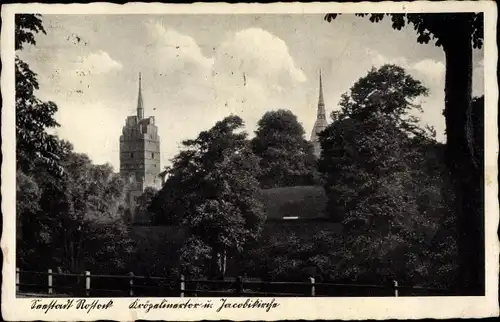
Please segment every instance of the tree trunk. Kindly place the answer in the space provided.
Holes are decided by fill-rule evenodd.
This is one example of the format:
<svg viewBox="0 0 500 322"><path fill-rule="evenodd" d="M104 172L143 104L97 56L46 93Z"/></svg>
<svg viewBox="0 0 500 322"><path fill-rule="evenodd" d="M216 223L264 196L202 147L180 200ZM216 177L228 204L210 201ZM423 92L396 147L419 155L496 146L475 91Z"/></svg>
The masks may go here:
<svg viewBox="0 0 500 322"><path fill-rule="evenodd" d="M211 277L215 279L224 279L226 271L226 267L227 257L226 250L224 249L220 251L213 249L212 252L212 258Z"/></svg>
<svg viewBox="0 0 500 322"><path fill-rule="evenodd" d="M227 252L225 248L221 254L221 259L220 274L222 278L223 280L226 274L227 260Z"/></svg>
<svg viewBox="0 0 500 322"><path fill-rule="evenodd" d="M446 148L446 161L452 176L456 198L455 212L457 217L458 231L459 266L459 279L468 294L473 295L484 294L484 216L483 209L481 173L482 171L474 161L475 153L471 115L472 69L472 52L470 24L459 20L454 26L454 32L457 36L450 39L444 45L446 59L445 112L447 141Z"/></svg>
<svg viewBox="0 0 500 322"><path fill-rule="evenodd" d="M75 272L74 253L74 243L75 242L71 241L69 243L69 250L70 268L71 272Z"/></svg>
<svg viewBox="0 0 500 322"><path fill-rule="evenodd" d="M210 275L211 275L210 278L213 279L219 279L221 278L220 269L220 252L214 248L212 248L211 262Z"/></svg>

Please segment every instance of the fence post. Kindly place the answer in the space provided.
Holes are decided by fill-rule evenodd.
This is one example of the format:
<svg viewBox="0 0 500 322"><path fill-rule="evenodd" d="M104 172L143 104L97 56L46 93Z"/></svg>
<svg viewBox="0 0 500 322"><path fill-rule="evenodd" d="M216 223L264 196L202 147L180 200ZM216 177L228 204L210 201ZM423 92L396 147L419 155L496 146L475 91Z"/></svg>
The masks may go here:
<svg viewBox="0 0 500 322"><path fill-rule="evenodd" d="M90 273L89 271L85 271L85 282L86 296L90 296L90 286L91 280Z"/></svg>
<svg viewBox="0 0 500 322"><path fill-rule="evenodd" d="M311 286L310 292L311 291L310 295L313 297L315 296L315 278L313 277L309 277L310 282Z"/></svg>
<svg viewBox="0 0 500 322"><path fill-rule="evenodd" d="M53 293L53 287L52 289L53 284L53 280L52 269L48 269L48 293L49 295Z"/></svg>
<svg viewBox="0 0 500 322"><path fill-rule="evenodd" d="M236 294L239 296L241 296L243 292L243 280L241 276L237 276L236 279Z"/></svg>
<svg viewBox="0 0 500 322"><path fill-rule="evenodd" d="M129 272L130 279L129 280L129 296L134 296L133 285L134 287L134 274L133 272Z"/></svg>
<svg viewBox="0 0 500 322"><path fill-rule="evenodd" d="M19 292L20 288L20 271L19 267L16 267L16 292Z"/></svg>
<svg viewBox="0 0 500 322"><path fill-rule="evenodd" d="M393 284L394 296L397 297L399 296L399 286L397 281L395 280L393 280Z"/></svg>
<svg viewBox="0 0 500 322"><path fill-rule="evenodd" d="M184 297L185 285L185 277L182 273L180 276L180 297Z"/></svg>

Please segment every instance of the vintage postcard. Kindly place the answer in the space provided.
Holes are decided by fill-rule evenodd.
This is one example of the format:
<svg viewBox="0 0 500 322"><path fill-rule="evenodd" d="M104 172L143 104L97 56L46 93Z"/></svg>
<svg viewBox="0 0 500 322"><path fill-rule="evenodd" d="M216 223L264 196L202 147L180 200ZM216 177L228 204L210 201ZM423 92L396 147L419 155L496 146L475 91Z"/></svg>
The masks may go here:
<svg viewBox="0 0 500 322"><path fill-rule="evenodd" d="M498 101L496 32L497 10L493 1L407 2L403 3L147 4L12 4L2 6L2 177L3 250L2 318L20 321L161 320L412 319L425 318L488 317L498 315L499 244L497 234L499 219L497 172L498 141L497 118Z"/></svg>

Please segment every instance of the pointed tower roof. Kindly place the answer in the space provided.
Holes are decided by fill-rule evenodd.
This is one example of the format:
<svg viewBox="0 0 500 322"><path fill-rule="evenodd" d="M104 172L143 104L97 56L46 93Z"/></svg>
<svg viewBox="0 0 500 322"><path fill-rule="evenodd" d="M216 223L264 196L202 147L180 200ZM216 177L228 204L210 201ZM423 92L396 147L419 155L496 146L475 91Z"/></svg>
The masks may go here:
<svg viewBox="0 0 500 322"><path fill-rule="evenodd" d="M324 106L323 90L322 87L322 77L321 70L320 68L319 75L319 98L318 105L322 105Z"/></svg>
<svg viewBox="0 0 500 322"><path fill-rule="evenodd" d="M139 74L139 84L138 95L137 112L137 116L141 121L144 117L144 111L142 93L142 83L141 85L142 79L140 71Z"/></svg>
<svg viewBox="0 0 500 322"><path fill-rule="evenodd" d="M324 101L322 85L322 77L321 70L320 68L319 75L319 95L317 113L317 119L326 119L325 105Z"/></svg>
<svg viewBox="0 0 500 322"><path fill-rule="evenodd" d="M322 85L322 80L321 69L319 75L319 96L317 110L317 116L311 135L311 142L313 145L314 150L314 154L316 157L320 157L321 149L318 136L319 132L320 133L326 129L328 125L326 118L325 104L324 101Z"/></svg>

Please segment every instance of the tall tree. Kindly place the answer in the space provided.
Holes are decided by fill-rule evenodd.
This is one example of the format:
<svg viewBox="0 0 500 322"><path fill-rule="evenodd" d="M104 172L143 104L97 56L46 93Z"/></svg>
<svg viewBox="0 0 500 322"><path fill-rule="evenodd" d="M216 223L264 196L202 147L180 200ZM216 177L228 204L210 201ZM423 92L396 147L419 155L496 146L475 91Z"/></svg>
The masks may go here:
<svg viewBox="0 0 500 322"><path fill-rule="evenodd" d="M47 167L45 160L38 158L34 160L30 168L25 173L19 167L16 171L16 233L17 239L16 254L16 258L20 266L30 265L30 269L35 269L39 265L49 264L45 259L50 253L50 229L47 225L52 215L41 209L43 194L47 186L52 183L63 179L66 175L62 166L62 161L72 153L73 146L67 141L59 140L58 145L60 149L59 154L59 162L57 172L55 167ZM38 267L44 269L47 267Z"/></svg>
<svg viewBox="0 0 500 322"><path fill-rule="evenodd" d="M431 134L422 129L418 118L410 113L417 111L422 111L421 106L415 102L417 98L428 95L428 90L420 81L415 79L405 71L402 67L391 64L386 64L378 68L373 67L365 76L361 78L350 88L349 92L342 94L340 102L341 111L336 113L333 117L335 119L348 117L359 120L364 120L376 114L382 114L394 121L395 125L409 134L421 136L425 136Z"/></svg>
<svg viewBox="0 0 500 322"><path fill-rule="evenodd" d="M472 94L472 54L473 48L481 48L483 44L483 32L484 20L483 13L426 13L424 14L390 14L393 28L400 30L408 24L412 24L417 34L417 42L422 43L427 43L432 39L436 40L435 45L443 48L446 59L445 94L445 105L444 114L446 122L446 162L452 175L455 188L456 202L455 210L459 228L460 277L467 292L471 294L484 294L484 227L483 196L477 187L483 185L481 174L483 170L476 161L477 148L474 144L471 100ZM385 14L358 14L358 16L369 16L370 22L379 22L384 18ZM331 22L338 14L327 14L324 19Z"/></svg>
<svg viewBox="0 0 500 322"><path fill-rule="evenodd" d="M419 151L413 148L412 140L408 136L390 117L379 113L363 119L347 118L333 124L321 135L323 153L319 162L321 171L325 173L325 189L328 193L330 213L344 224L346 237L343 241L345 248L344 260L349 259L345 262L351 278L383 276L395 278L401 281L414 282L411 278L420 256L422 255L427 235L433 235L437 227L437 218L430 218L425 214L419 212L414 171L409 160L419 157Z"/></svg>
<svg viewBox="0 0 500 322"><path fill-rule="evenodd" d="M155 199L151 208L160 216L169 217L169 222L177 222L188 230L192 237L187 246L193 245L203 254L210 247L210 269L209 274L213 277L223 277L225 272L227 256L242 250L243 246L257 237L264 219L262 207L257 197L258 183L256 176L258 172L258 158L252 153L246 132L242 132L243 122L238 116L229 116L207 131L201 132L196 139L183 142L184 148L173 160L173 166L168 170L169 177ZM191 253L198 253L195 249Z"/></svg>
<svg viewBox="0 0 500 322"><path fill-rule="evenodd" d="M42 228L37 217L39 213L39 203L41 196L41 190L35 179L32 175L28 175L19 170L16 173L16 257L17 265L23 267L27 263L36 261L42 259L43 255L41 251L41 247L36 248L47 240L43 239ZM38 254L41 258L36 258Z"/></svg>
<svg viewBox="0 0 500 322"><path fill-rule="evenodd" d="M418 119L409 115L412 109L419 108L414 102L417 97L426 94L427 90L419 81L414 79L401 68L393 65L385 65L378 69L374 69L354 84L350 91L341 97L341 112L335 115L336 120L319 136L323 151L318 167L324 174L326 191L329 198L328 208L331 215L344 223L346 229L345 246L342 254L343 262L353 279L357 274L369 276L383 275L412 283L418 279L417 272L427 270L429 253L426 245L431 241L444 214L437 214L431 210L440 200L440 183L431 183L428 178L435 174L424 173L423 168L428 165L422 151L427 146L435 143L429 132L419 130L417 125ZM426 201L433 205L425 205Z"/></svg>
<svg viewBox="0 0 500 322"><path fill-rule="evenodd" d="M39 88L39 84L37 80L37 74L31 70L28 64L19 58L16 53L15 64L16 96L16 121L17 167L25 171L32 171L36 162L42 162L53 171L62 171L59 164L60 156L60 151L59 140L53 135L47 133L47 129L59 126L53 117L57 111L56 103L50 102L44 102L37 98L35 93ZM35 14L15 14L15 48L16 52L20 51L27 45L36 45L35 35L40 32L46 33L39 15Z"/></svg>
<svg viewBox="0 0 500 322"><path fill-rule="evenodd" d="M40 212L46 215L42 217L41 223L45 226L50 240L52 259L59 265L71 271L80 272L84 269L103 270L116 270L124 266L127 256L132 250L132 243L128 236L127 228L124 223L125 197L125 191L126 187L121 177L114 173L111 165L93 165L87 155L71 153L61 161L65 174L61 177L55 177L48 172L39 178L39 184L42 189L40 204Z"/></svg>
<svg viewBox="0 0 500 322"><path fill-rule="evenodd" d="M314 184L317 176L314 157L312 153L312 146L304 138L304 129L292 112L287 110L278 110L265 113L258 123L258 128L255 133L256 135L251 142L253 151L260 159L261 172L259 179L262 188L271 188L288 186L307 185Z"/></svg>

